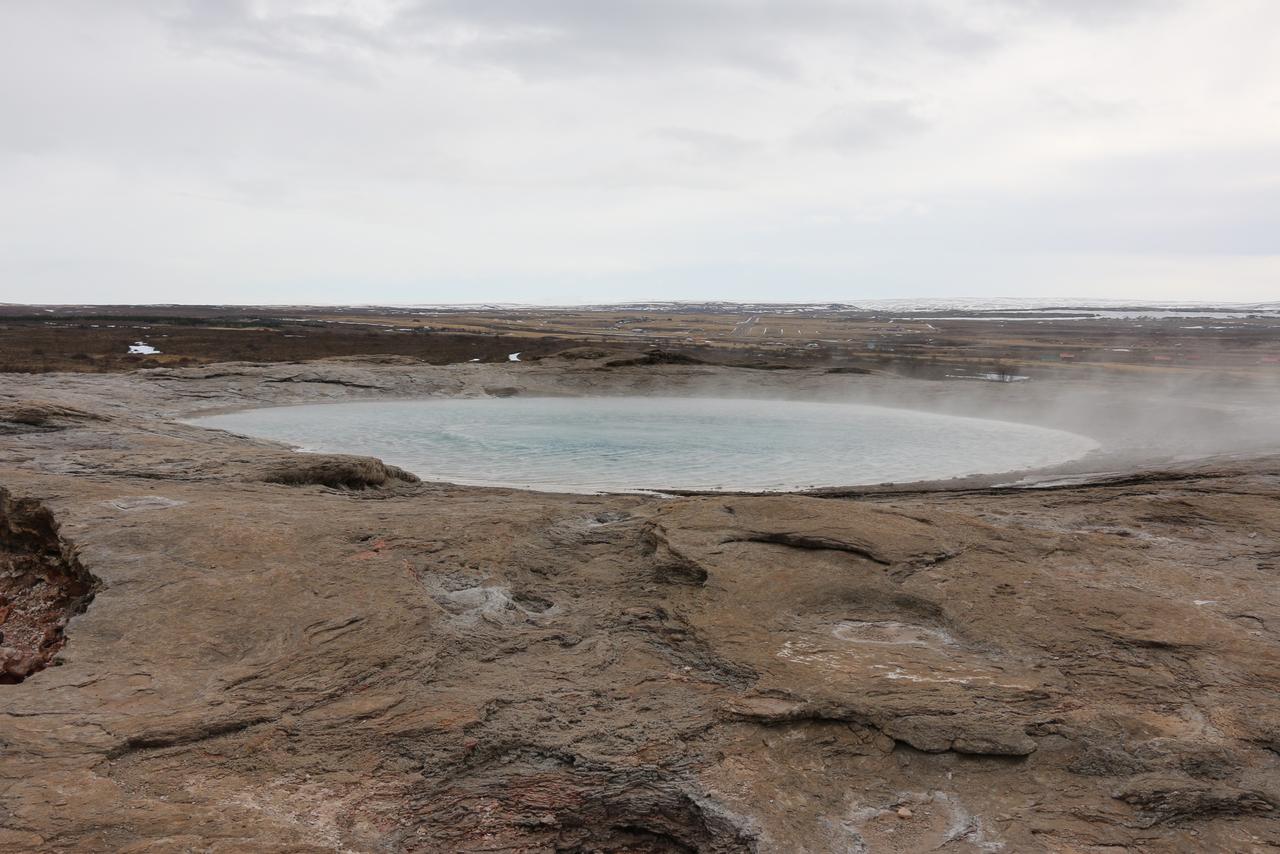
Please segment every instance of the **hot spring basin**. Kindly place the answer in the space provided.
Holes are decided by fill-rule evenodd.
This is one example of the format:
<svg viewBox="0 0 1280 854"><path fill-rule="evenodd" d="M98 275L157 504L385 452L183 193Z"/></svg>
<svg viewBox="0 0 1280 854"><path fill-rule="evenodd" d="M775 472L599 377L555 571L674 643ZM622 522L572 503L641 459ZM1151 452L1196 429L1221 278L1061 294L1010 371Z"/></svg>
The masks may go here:
<svg viewBox="0 0 1280 854"><path fill-rule="evenodd" d="M342 403L267 408L194 419L190 423L293 444L306 451L372 455L416 473L425 480L574 492L680 489L777 490L933 479L1043 467L1075 459L1098 447L1093 440L1071 433L1021 424L859 405L788 401L703 398L573 398L436 399L413 401Z"/></svg>

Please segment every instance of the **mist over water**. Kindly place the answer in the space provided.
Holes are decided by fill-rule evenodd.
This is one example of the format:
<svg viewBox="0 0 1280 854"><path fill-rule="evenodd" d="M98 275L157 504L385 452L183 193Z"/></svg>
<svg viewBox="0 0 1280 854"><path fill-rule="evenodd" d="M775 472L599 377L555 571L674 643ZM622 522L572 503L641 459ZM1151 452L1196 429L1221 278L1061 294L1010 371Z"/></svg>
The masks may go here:
<svg viewBox="0 0 1280 854"><path fill-rule="evenodd" d="M196 419L192 423L297 445L307 451L373 455L431 480L576 492L681 489L773 490L910 481L1042 467L1077 459L1097 447L1093 440L1076 434L1021 424L851 404L707 398L572 398L444 399L311 405L260 409Z"/></svg>

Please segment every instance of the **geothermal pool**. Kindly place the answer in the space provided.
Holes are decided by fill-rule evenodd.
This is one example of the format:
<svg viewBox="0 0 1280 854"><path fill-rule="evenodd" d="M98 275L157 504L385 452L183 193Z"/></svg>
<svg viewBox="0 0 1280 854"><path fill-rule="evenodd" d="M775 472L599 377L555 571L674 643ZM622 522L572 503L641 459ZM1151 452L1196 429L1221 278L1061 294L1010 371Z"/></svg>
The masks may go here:
<svg viewBox="0 0 1280 854"><path fill-rule="evenodd" d="M859 485L932 479L1042 467L1077 459L1098 446L1081 435L1022 424L850 404L745 399L597 397L561 398L441 399L308 405L259 409L194 419L190 423L293 444L305 451L372 455L416 473L425 480L574 492L686 489L729 490L788 490L822 486Z"/></svg>

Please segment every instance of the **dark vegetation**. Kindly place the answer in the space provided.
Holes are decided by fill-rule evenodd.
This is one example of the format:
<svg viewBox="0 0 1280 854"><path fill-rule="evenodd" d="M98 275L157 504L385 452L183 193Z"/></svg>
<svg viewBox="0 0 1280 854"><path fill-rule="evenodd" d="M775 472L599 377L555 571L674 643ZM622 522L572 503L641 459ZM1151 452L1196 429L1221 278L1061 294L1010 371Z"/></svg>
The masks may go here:
<svg viewBox="0 0 1280 854"><path fill-rule="evenodd" d="M549 355L572 345L563 339L435 332L423 330L402 331L386 327L310 322L273 321L265 323L182 318L151 322L79 318L52 321L0 318L0 371L33 373L57 371L102 372L195 365L229 361L284 362L343 356L372 355L401 356L436 364L478 360L484 362L506 361L509 353L520 351L525 361ZM159 355L129 355L129 346L141 340L160 351Z"/></svg>
<svg viewBox="0 0 1280 854"><path fill-rule="evenodd" d="M613 368L620 367L661 365L697 365L708 364L705 360L694 357L684 353L655 350L638 357L612 360L606 363L605 367Z"/></svg>
<svg viewBox="0 0 1280 854"><path fill-rule="evenodd" d="M807 367L848 374L883 372L924 379L1080 376L1082 370L1207 374L1228 371L1280 376L1280 326L1275 316L1211 321L1178 317L1133 321L1098 318L1009 320L996 313L971 313L963 319L912 319L841 310L763 320L744 326L752 311L730 306L686 310L663 316L582 309L416 309L377 307L97 306L0 306L0 372L105 372L235 361L290 362L349 356L403 357L429 363L504 362L515 351L525 363L549 356L580 360L602 360L607 369L710 364L761 370ZM129 355L129 346L140 340L161 351L154 355Z"/></svg>

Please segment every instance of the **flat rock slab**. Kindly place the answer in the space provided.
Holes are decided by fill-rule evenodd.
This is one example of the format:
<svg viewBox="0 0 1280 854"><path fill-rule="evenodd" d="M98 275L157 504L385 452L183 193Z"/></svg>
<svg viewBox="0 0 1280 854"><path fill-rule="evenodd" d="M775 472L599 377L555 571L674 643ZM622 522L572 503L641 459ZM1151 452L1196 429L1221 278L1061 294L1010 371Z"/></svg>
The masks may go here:
<svg viewBox="0 0 1280 854"><path fill-rule="evenodd" d="M536 364L442 368L346 363L299 366L229 365L112 376L0 377L0 394L21 427L0 433L0 486L8 491L4 553L73 559L96 579L95 598L68 620L48 666L0 689L0 850L239 851L947 851L1262 850L1279 844L1280 603L1274 582L1280 543L1280 459L1257 457L1191 464L1155 475L1037 490L922 491L835 497L554 495L417 483L379 469L358 489L326 481L266 483L262 474L290 456L285 448L174 422L197 407L418 394L599 390L602 372ZM13 500L48 514L57 536L29 540ZM610 380L654 386L664 377L659 366ZM822 381L793 372L792 387ZM700 383L720 370L698 365Z"/></svg>

